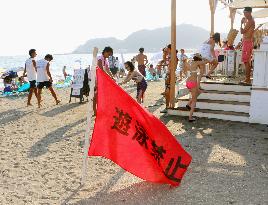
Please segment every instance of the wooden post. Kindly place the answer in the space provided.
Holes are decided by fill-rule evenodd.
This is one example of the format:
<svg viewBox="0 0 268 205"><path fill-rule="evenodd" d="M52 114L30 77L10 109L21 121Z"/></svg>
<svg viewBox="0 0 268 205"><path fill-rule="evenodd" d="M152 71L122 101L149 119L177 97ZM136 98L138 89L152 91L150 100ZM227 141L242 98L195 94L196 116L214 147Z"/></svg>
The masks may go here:
<svg viewBox="0 0 268 205"><path fill-rule="evenodd" d="M171 53L170 72L170 107L173 108L175 107L175 77L176 79L175 73L177 65L177 61L176 46L176 0L172 0L171 5Z"/></svg>
<svg viewBox="0 0 268 205"><path fill-rule="evenodd" d="M236 9L232 8L229 8L230 12L231 25L231 29L233 29L236 12Z"/></svg>
<svg viewBox="0 0 268 205"><path fill-rule="evenodd" d="M211 37L214 33L214 14L215 14L212 10L211 12Z"/></svg>
<svg viewBox="0 0 268 205"><path fill-rule="evenodd" d="M215 0L209 0L211 15L211 31L210 35L212 36L214 33L214 23L215 9Z"/></svg>

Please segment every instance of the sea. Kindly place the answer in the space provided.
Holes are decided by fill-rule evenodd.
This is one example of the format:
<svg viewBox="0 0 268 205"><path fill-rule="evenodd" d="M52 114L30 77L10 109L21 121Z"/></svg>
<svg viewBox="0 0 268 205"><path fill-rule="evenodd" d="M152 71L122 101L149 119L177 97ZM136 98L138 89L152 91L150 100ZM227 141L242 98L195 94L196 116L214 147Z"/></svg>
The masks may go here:
<svg viewBox="0 0 268 205"><path fill-rule="evenodd" d="M92 64L92 60L93 58L92 54L60 54L56 55L53 55L53 60L51 63L50 70L54 80L55 82L64 78L62 72L63 67L65 66L67 67L66 71L68 75L73 75L73 73L74 69L85 68ZM0 71L2 71L6 69L11 69L21 67L23 68L25 64L26 59L30 58L26 54L25 56L21 55L23 56L0 56ZM155 65L156 65L161 58L162 56L161 52L157 53L145 53L148 57L149 62ZM129 53L125 54L114 54L115 57L118 57L120 63L122 66L122 62L125 62L132 59L133 57L137 55L137 53ZM1 80L0 80L0 86L2 89L3 85L3 81ZM40 59L44 57L39 55L36 59ZM190 53L185 54L190 56Z"/></svg>

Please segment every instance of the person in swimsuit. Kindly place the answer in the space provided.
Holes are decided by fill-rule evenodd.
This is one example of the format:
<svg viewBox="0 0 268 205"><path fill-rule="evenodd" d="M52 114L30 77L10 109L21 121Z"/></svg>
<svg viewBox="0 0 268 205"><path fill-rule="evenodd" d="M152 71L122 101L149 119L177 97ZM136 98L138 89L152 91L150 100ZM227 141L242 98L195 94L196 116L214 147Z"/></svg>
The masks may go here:
<svg viewBox="0 0 268 205"><path fill-rule="evenodd" d="M244 63L246 72L246 77L243 83L247 84L251 84L251 78L250 80L251 70L251 62L253 47L254 43L253 42L255 27L255 22L252 16L252 8L250 7L246 7L244 10L244 16L241 21L241 26L240 30L242 35L243 33L242 50L242 62Z"/></svg>
<svg viewBox="0 0 268 205"><path fill-rule="evenodd" d="M146 70L145 72L146 64L149 62L147 57L148 56L144 55L144 48L140 48L139 51L140 52L135 58L135 59L138 63L138 68L140 73L145 77L146 77Z"/></svg>
<svg viewBox="0 0 268 205"><path fill-rule="evenodd" d="M220 33L216 33L212 36L211 36L209 40L203 43L199 52L201 52L200 53L204 59L208 60L208 61L211 66L210 70L209 71L206 76L206 78L211 79L211 75L217 67L218 65L218 60L216 56L214 48L215 48L215 44L218 44L221 48L221 44ZM204 70L200 70L200 82L203 75L205 72L205 68Z"/></svg>
<svg viewBox="0 0 268 205"><path fill-rule="evenodd" d="M202 92L199 87L198 82L198 73L197 69L201 70L205 68L205 64L209 62L206 60L202 60L202 56L200 54L196 53L194 56L192 61L186 63L186 66L190 74L186 81L186 86L189 90L191 94L191 98L186 106L187 110L188 108L190 112L189 117L189 122L193 122L197 119L193 118L193 115L197 100L197 98Z"/></svg>
<svg viewBox="0 0 268 205"><path fill-rule="evenodd" d="M167 53L167 58L166 63L168 67L167 66L167 70L165 80L165 89L164 93L166 104L166 108L163 110L159 112L161 113L167 113L168 108L169 110L170 102L170 92L171 84L170 86L171 82L170 69L171 53L171 44L169 44L166 49ZM178 64L178 59L177 57L177 61L176 68ZM178 50L176 50L176 53L178 53Z"/></svg>
<svg viewBox="0 0 268 205"><path fill-rule="evenodd" d="M137 84L137 94L136 99L137 97L137 102L141 104L142 103L144 102L144 95L147 88L147 83L143 75L137 70L135 70L135 68L132 62L128 61L125 64L125 65L126 70L127 68L128 74L124 81L119 84L120 85L122 85L130 81L130 80L134 80Z"/></svg>

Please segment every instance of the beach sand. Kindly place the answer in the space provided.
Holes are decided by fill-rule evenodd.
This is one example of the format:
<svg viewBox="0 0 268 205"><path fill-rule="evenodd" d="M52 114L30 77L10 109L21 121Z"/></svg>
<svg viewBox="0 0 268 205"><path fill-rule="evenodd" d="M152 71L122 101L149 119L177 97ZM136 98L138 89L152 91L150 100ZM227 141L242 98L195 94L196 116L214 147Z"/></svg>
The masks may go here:
<svg viewBox="0 0 268 205"><path fill-rule="evenodd" d="M80 187L84 138L86 126L86 115L88 108L88 104L79 104L74 102L68 103L70 90L56 90L63 102L58 106L54 105L54 101L48 92L44 92L44 98L46 102L40 110L36 107L36 99L33 96L33 107L26 107L26 97L0 98L1 105L0 110L0 205L41 204L63 204L76 205L99 204L103 205L114 204L142 204L146 205L173 204L268 204L268 126L216 120L200 119L191 125L185 117L177 117L160 114L160 110L164 108L163 103L163 98L160 94L163 90L163 82L150 82L146 98L145 106L154 105L148 109L162 120L193 158L192 163L181 184L178 188L146 182L126 172L109 160L96 157L90 157L87 181L84 187ZM136 91L135 87L131 86L125 89L134 96Z"/></svg>

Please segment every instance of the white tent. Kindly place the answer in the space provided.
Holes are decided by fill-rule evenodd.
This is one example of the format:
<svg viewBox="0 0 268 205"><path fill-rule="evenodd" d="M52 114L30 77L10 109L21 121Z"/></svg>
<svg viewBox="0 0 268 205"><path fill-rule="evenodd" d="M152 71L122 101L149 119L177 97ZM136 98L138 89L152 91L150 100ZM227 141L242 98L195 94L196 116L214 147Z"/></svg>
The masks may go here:
<svg viewBox="0 0 268 205"><path fill-rule="evenodd" d="M268 17L268 8L264 8L266 9L263 9L253 12L253 14L252 14L254 18L264 18Z"/></svg>
<svg viewBox="0 0 268 205"><path fill-rule="evenodd" d="M234 0L234 2L229 5L229 6L233 8L240 9L245 7L260 8L268 8L268 0Z"/></svg>
<svg viewBox="0 0 268 205"><path fill-rule="evenodd" d="M264 23L261 24L263 29L268 29L268 22Z"/></svg>

